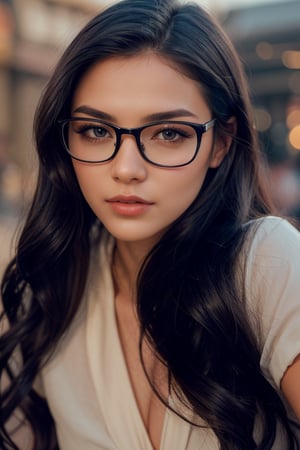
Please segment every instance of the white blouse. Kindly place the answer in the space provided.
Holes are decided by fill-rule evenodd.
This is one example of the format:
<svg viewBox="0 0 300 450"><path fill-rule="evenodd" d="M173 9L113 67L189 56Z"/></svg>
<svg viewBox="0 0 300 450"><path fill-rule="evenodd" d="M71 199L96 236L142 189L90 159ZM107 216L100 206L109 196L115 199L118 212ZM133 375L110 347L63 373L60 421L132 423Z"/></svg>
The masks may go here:
<svg viewBox="0 0 300 450"><path fill-rule="evenodd" d="M130 381L119 337L115 314L113 281L110 270L113 245L112 237L106 236L98 254L93 257L84 301L81 309L68 332L64 337L51 360L42 371L41 378L44 393L56 424L60 450L153 450L151 443L139 412ZM286 369L300 352L300 234L287 222L281 219L270 217L263 220L258 229L247 255L246 278L246 288L248 307L255 327L257 316L261 329L262 351L261 366L267 379L279 390L280 381ZM166 410L160 446L160 450L217 450L220 445L211 429L194 427L181 419L171 411ZM273 449L282 450L280 435Z"/></svg>

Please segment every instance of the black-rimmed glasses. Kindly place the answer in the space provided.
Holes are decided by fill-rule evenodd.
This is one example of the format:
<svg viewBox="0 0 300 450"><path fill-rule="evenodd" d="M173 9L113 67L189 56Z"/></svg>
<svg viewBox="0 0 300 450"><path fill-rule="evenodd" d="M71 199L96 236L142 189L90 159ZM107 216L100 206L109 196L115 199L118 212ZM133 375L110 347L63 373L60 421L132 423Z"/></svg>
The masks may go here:
<svg viewBox="0 0 300 450"><path fill-rule="evenodd" d="M185 166L189 164L195 159L200 147L202 135L215 125L215 118L203 124L194 123L183 121L165 121L153 122L137 128L121 128L104 121L91 118L76 117L59 121L61 127L62 139L65 148L72 158L83 162L92 163L103 163L112 160L120 149L122 136L127 134L135 137L137 147L142 157L148 162L156 166L169 168Z"/></svg>

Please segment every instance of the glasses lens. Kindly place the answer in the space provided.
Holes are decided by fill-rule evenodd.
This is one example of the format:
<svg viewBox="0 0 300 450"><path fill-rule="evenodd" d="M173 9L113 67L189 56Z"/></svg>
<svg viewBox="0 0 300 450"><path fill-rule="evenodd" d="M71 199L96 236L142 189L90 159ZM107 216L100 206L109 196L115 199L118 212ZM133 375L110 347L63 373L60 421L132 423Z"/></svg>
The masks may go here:
<svg viewBox="0 0 300 450"><path fill-rule="evenodd" d="M81 119L79 120L70 120L64 124L63 135L65 145L69 153L76 158L88 162L100 162L108 160L114 152L116 140L116 135L113 128L104 123Z"/></svg>
<svg viewBox="0 0 300 450"><path fill-rule="evenodd" d="M147 158L154 163L170 167L182 165L189 163L194 157L197 147L197 134L193 127L189 125L172 122L152 125L143 129L140 139L143 148L143 152Z"/></svg>
<svg viewBox="0 0 300 450"><path fill-rule="evenodd" d="M193 160L199 145L197 133L195 129L191 125L178 122L161 122L141 128L141 132L137 142L140 148L140 150L147 160L155 164L168 167L174 167L187 164ZM86 162L103 162L108 160L114 155L117 138L116 133L113 127L105 123L91 119L80 119L66 121L63 126L63 137L65 146L67 150L73 157ZM124 130L125 134L130 131L131 130Z"/></svg>

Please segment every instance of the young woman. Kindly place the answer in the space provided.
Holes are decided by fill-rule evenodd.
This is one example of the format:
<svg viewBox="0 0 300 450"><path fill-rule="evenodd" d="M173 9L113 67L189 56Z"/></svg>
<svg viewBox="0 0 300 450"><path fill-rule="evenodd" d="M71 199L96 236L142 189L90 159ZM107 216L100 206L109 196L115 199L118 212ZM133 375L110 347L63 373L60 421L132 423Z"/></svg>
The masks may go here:
<svg viewBox="0 0 300 450"><path fill-rule="evenodd" d="M245 80L235 51L217 24L199 6L168 0L125 0L103 11L85 27L62 56L44 94L36 115L35 132L40 165L37 186L15 257L7 269L2 283L1 392L1 449L68 450L199 450L299 449L298 421L300 417L300 298L300 235L287 221L275 217L263 184L262 168Z"/></svg>

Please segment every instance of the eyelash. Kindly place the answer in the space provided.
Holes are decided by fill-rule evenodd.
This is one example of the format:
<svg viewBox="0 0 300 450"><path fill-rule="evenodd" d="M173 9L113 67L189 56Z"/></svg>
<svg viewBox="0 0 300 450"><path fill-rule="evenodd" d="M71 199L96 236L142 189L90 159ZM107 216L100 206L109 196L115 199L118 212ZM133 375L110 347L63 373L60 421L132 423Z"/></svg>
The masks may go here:
<svg viewBox="0 0 300 450"><path fill-rule="evenodd" d="M111 130L107 127L93 124L86 124L77 124L77 126L73 128L73 132L81 136L88 141L92 143L96 143L102 139L109 139L114 138L113 129ZM179 143L180 140L188 139L194 136L187 131L177 127L176 124L166 124L158 129L154 131L152 137L149 139L156 139L161 140L162 143L174 144ZM166 132L170 132L175 133L174 138L168 139L163 137L159 137L160 134L166 133ZM99 129L103 131L106 135L97 137L96 134ZM89 132L95 134L94 136L88 136Z"/></svg>
<svg viewBox="0 0 300 450"><path fill-rule="evenodd" d="M180 138L188 138L192 136L186 132L185 132L182 130L178 130L178 128L167 126L169 127L163 128L159 130L155 133L155 136L159 135L159 134L167 131L171 131L176 133Z"/></svg>
<svg viewBox="0 0 300 450"><path fill-rule="evenodd" d="M104 132L109 134L109 131L103 127L97 127L93 125L81 125L75 130L74 130L77 134L85 136L83 137L85 138L93 141L94 140L100 139L100 137L91 137L86 134L87 133L90 131L96 130L99 129L103 130Z"/></svg>

